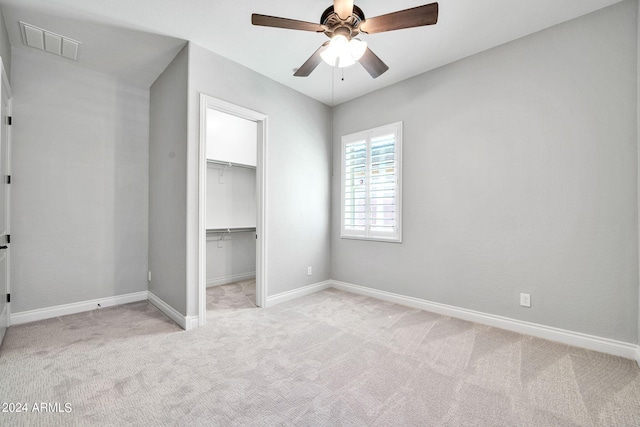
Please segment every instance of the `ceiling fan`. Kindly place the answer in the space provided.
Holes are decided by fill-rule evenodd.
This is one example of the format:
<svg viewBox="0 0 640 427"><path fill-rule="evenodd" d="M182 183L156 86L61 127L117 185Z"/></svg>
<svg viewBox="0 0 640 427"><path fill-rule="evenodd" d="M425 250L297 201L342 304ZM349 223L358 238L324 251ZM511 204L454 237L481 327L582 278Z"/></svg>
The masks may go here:
<svg viewBox="0 0 640 427"><path fill-rule="evenodd" d="M388 66L370 50L365 42L355 38L361 33L371 34L402 29L436 24L438 17L438 3L433 3L366 19L362 10L354 4L354 0L334 0L334 4L325 10L320 19L321 24L259 14L252 14L252 25L325 33L331 40L326 42L295 72L294 76L307 77L319 64L322 59L332 66L345 67L359 62L374 79L388 70Z"/></svg>

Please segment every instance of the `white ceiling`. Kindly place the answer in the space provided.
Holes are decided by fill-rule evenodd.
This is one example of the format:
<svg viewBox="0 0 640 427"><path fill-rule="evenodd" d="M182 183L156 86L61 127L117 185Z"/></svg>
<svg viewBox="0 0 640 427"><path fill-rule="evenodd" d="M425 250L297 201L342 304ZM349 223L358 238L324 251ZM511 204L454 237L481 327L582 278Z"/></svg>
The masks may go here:
<svg viewBox="0 0 640 427"><path fill-rule="evenodd" d="M150 85L188 40L239 63L294 89L329 105L340 103L476 53L608 6L622 0L439 0L439 22L432 26L361 36L369 46L391 69L374 81L358 63L344 70L344 82L338 70L332 78L331 68L323 63L307 78L294 77L293 72L327 39L324 34L251 26L251 12L319 23L322 12L331 4L331 0L106 0L0 0L12 45L29 49L23 45L18 27L19 20L83 42L79 51L78 64L98 71ZM360 0L355 3L370 17L429 3L429 0Z"/></svg>

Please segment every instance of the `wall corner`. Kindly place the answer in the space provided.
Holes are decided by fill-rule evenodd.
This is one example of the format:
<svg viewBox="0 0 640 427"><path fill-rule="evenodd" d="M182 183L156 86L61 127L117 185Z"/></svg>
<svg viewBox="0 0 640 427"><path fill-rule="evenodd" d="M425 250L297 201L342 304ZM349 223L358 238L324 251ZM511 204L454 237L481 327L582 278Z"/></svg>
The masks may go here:
<svg viewBox="0 0 640 427"><path fill-rule="evenodd" d="M639 346L636 352L636 361L640 367L640 1L638 1L638 12L636 15L636 22L637 30L636 37L637 53L636 58L637 62L636 73L637 83L636 112L637 116L636 133L636 146L638 162L636 166L638 183L637 186L637 197L638 207L637 211L638 229L638 255L639 259L638 266L639 271L638 284L638 308L637 312L638 322L638 342Z"/></svg>

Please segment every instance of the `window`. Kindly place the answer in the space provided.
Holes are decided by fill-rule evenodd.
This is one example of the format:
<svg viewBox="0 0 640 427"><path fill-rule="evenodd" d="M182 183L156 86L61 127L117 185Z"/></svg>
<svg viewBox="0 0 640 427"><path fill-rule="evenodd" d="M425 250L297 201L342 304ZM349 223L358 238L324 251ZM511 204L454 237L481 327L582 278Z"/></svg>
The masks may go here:
<svg viewBox="0 0 640 427"><path fill-rule="evenodd" d="M342 140L342 204L341 237L358 239L401 242L401 165L402 121L393 124L344 136Z"/></svg>

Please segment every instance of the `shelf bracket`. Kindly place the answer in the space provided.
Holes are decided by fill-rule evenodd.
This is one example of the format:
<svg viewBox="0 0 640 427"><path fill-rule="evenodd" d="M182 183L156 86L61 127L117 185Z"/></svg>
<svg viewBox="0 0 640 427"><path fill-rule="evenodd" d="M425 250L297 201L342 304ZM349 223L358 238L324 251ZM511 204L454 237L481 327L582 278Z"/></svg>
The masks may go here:
<svg viewBox="0 0 640 427"><path fill-rule="evenodd" d="M218 248L222 248L224 247L223 242L224 244L224 239L226 234L230 234L231 232L230 228L225 231L223 231L222 230L221 235L218 240Z"/></svg>
<svg viewBox="0 0 640 427"><path fill-rule="evenodd" d="M229 168L231 168L233 165L229 162L220 170L219 181L220 184L224 184L224 179L223 179L225 171Z"/></svg>

